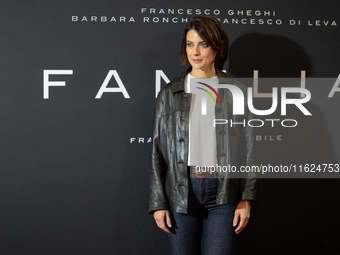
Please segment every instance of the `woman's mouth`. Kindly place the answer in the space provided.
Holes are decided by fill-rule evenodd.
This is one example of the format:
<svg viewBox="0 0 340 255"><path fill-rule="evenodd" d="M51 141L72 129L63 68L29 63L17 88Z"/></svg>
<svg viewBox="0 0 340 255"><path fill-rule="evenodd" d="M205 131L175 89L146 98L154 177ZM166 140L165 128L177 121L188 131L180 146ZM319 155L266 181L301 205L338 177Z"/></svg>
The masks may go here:
<svg viewBox="0 0 340 255"><path fill-rule="evenodd" d="M193 59L191 60L195 63L199 63L203 60L201 59Z"/></svg>

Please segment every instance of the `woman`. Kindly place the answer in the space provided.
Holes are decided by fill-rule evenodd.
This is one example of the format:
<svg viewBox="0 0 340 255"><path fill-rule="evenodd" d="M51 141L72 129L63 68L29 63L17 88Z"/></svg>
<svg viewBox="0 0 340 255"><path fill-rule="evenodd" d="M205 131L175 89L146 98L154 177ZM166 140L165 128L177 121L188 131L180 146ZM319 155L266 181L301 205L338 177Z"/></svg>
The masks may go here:
<svg viewBox="0 0 340 255"><path fill-rule="evenodd" d="M245 176L238 178L232 178L225 172L213 176L199 171L200 167L210 165L230 166L255 165L252 130L248 126L242 125L211 125L206 129L202 128L203 124L207 123L200 113L201 106L197 96L193 91L197 84L233 84L245 93L247 88L221 71L227 58L228 48L228 38L219 20L213 17L194 17L187 25L183 34L181 50L181 60L182 64L190 63L191 67L182 75L165 86L158 94L155 113L151 160L150 181L150 196L149 211L153 214L158 227L167 232L169 237L172 253L178 255L201 254L201 246L204 254L214 255L221 254L235 254L237 234L241 232L247 224L250 216L251 202L256 201L256 179ZM233 115L232 95L228 89L219 89L218 94L220 101L216 99L216 105L210 114L210 119L228 119L235 123L242 123L251 117L245 104L245 115ZM213 142L206 145L201 138L207 136Z"/></svg>

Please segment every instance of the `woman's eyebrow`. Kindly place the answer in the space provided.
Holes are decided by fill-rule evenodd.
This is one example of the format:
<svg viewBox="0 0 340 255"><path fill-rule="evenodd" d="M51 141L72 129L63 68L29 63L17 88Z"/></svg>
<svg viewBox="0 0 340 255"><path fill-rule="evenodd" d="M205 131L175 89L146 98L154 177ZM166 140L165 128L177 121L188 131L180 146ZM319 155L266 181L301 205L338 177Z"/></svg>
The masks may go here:
<svg viewBox="0 0 340 255"><path fill-rule="evenodd" d="M207 43L204 41L200 41L197 43ZM185 41L187 42L191 42L193 41L187 40Z"/></svg>

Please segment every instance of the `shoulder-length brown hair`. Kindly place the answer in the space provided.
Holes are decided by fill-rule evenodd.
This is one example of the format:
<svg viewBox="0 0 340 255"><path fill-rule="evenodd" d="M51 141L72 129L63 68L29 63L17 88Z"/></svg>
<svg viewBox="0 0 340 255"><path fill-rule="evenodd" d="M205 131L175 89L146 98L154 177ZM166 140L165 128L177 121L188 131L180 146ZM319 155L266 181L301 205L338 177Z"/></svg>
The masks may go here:
<svg viewBox="0 0 340 255"><path fill-rule="evenodd" d="M192 19L187 25L184 30L182 39L180 55L180 61L181 65L185 65L189 62L187 57L186 48L186 36L189 30L195 30L198 34L211 48L217 52L215 59L215 68L222 70L224 64L227 59L228 53L229 41L227 33L224 30L221 23L217 18L209 16L197 16L192 18Z"/></svg>

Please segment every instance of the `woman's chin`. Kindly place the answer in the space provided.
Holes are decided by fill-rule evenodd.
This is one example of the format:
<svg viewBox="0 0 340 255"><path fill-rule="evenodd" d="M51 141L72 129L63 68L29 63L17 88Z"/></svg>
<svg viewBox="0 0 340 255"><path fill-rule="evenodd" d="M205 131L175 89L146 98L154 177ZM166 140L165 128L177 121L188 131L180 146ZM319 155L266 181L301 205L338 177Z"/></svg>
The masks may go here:
<svg viewBox="0 0 340 255"><path fill-rule="evenodd" d="M200 71L198 72L204 71L204 67L201 65L199 65L195 64L197 65L192 65L192 69L196 71Z"/></svg>

